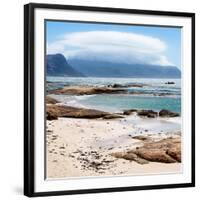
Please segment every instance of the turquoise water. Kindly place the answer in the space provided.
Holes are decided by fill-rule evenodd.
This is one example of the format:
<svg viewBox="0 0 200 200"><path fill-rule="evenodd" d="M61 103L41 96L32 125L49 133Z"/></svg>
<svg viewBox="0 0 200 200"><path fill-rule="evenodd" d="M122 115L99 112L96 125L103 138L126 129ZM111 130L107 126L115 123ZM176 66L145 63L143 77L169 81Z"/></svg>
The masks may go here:
<svg viewBox="0 0 200 200"><path fill-rule="evenodd" d="M151 109L156 111L160 111L162 109L167 109L176 112L180 113L181 111L181 98L179 97L174 98L166 97L155 97L143 96L123 95L110 95L104 94L106 95L94 95L86 99L79 100L79 101L82 105L96 107L103 110L116 111L120 111L126 109L130 109L134 108L139 109Z"/></svg>
<svg viewBox="0 0 200 200"><path fill-rule="evenodd" d="M82 78L74 77L47 77L47 81L51 83L46 90L58 88L62 87L66 85L78 85L80 86L87 85L100 87L104 86L108 86L110 84L118 84L127 85L133 83L145 84L145 86L140 88L134 87L127 88L127 91L145 93L140 95L122 94L108 94L88 95L78 96L60 95L56 97L64 103L74 105L81 105L107 111L122 111L122 110L135 108L138 109L150 109L158 111L162 109L167 109L176 112L181 113L181 79L158 79L126 78L102 78L86 77ZM172 81L176 84L164 84L169 81ZM153 96L156 94L166 94L163 96Z"/></svg>

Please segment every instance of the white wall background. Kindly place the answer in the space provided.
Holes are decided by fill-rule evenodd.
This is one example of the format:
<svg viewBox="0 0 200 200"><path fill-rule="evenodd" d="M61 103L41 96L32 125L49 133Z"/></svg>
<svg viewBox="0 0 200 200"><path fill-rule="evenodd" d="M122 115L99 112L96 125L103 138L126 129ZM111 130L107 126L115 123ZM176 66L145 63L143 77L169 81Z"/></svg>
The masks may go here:
<svg viewBox="0 0 200 200"><path fill-rule="evenodd" d="M0 199L6 199L10 200L17 199L22 200L27 198L22 195L23 179L23 5L30 2L27 0L6 0L1 1L0 10L0 95L1 93L0 102ZM45 199L67 199L71 200L84 199L90 200L111 199L137 199L141 200L149 198L154 200L185 199L199 199L200 191L200 174L198 170L200 167L200 159L198 153L200 150L200 123L198 122L200 118L200 112L197 111L200 109L200 91L197 89L200 84L200 56L198 56L200 49L200 0L145 0L109 0L105 1L99 0L43 0L39 1L35 0L34 2L81 5L130 8L137 9L145 9L173 11L196 12L196 103L196 151L197 155L196 160L196 188L172 189L145 191L140 191L117 193L78 195L54 197L46 197Z"/></svg>

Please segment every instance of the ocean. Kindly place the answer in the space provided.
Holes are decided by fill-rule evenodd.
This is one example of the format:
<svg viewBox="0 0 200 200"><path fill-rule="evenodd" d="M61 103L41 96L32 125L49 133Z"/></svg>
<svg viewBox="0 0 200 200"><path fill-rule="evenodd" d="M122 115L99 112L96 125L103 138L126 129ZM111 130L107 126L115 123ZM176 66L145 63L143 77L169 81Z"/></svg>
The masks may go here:
<svg viewBox="0 0 200 200"><path fill-rule="evenodd" d="M163 109L167 109L176 112L181 113L181 79L164 79L130 78L108 78L86 77L60 77L46 76L47 83L52 83L47 85L47 92L52 89L61 88L65 86L85 86L83 85L101 87L116 84L120 84L126 86L130 84L143 84L143 87L127 87L126 90L131 92L135 92L137 94L109 94L87 95L78 96L72 95L56 95L56 99L68 105L80 106L85 107L94 108L106 111L115 112L122 111L126 109L151 109L157 111ZM174 84L165 84L168 82L174 82Z"/></svg>

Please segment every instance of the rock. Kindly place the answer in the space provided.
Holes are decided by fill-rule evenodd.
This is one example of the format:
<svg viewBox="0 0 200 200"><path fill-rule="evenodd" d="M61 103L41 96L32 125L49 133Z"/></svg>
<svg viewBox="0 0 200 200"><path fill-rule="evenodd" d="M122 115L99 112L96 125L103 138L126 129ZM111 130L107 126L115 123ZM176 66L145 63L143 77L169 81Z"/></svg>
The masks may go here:
<svg viewBox="0 0 200 200"><path fill-rule="evenodd" d="M161 151L160 149L153 149L149 150L151 149L145 150L147 149L140 149L140 148L134 152L135 154L144 159L154 162L172 163L174 163L177 161L171 157L168 155L167 155L165 151Z"/></svg>
<svg viewBox="0 0 200 200"><path fill-rule="evenodd" d="M110 113L97 110L92 109L78 108L69 106L59 105L47 105L46 107L47 119L51 120L60 117L64 117L81 118L89 118L87 119L94 118L100 118L110 114Z"/></svg>
<svg viewBox="0 0 200 200"><path fill-rule="evenodd" d="M140 116L142 116L150 118L154 118L158 116L158 113L152 110L139 110L141 111L137 111L137 114Z"/></svg>
<svg viewBox="0 0 200 200"><path fill-rule="evenodd" d="M55 99L47 95L46 98L46 104L55 104L60 102Z"/></svg>
<svg viewBox="0 0 200 200"><path fill-rule="evenodd" d="M130 115L134 112L137 112L137 109L131 109L127 110L124 110L123 114L126 115Z"/></svg>
<svg viewBox="0 0 200 200"><path fill-rule="evenodd" d="M103 116L103 119L112 119L121 118L125 118L123 116L116 114L110 114Z"/></svg>
<svg viewBox="0 0 200 200"><path fill-rule="evenodd" d="M109 94L122 93L126 93L126 90L122 89L118 89L107 87L101 87L85 86L68 86L61 89L58 89L50 91L50 93L55 94L61 94L78 95L83 95L100 94L104 94L102 93Z"/></svg>
<svg viewBox="0 0 200 200"><path fill-rule="evenodd" d="M168 149L166 152L167 154L179 162L181 162L181 149L180 148L176 149L178 148L171 148L173 149Z"/></svg>
<svg viewBox="0 0 200 200"><path fill-rule="evenodd" d="M122 158L128 160L132 160L140 164L148 164L148 161L137 156L136 154L132 153L118 152L110 154L116 158Z"/></svg>
<svg viewBox="0 0 200 200"><path fill-rule="evenodd" d="M112 84L114 85L109 85L110 87L114 88L118 88L125 87L123 85L119 84Z"/></svg>
<svg viewBox="0 0 200 200"><path fill-rule="evenodd" d="M180 162L181 162L181 137L173 138L174 137L169 137L169 138L158 140L160 141L145 140L145 142L143 146L137 147L133 149L126 152L119 152L111 154L117 158L122 158L130 160L135 160L137 163L136 159L140 158L141 159L153 162L171 163Z"/></svg>
<svg viewBox="0 0 200 200"><path fill-rule="evenodd" d="M120 84L119 84L108 85L108 87L117 88L124 88L135 87L139 87L140 88L146 85L138 83L131 83L129 84L124 84L126 85Z"/></svg>
<svg viewBox="0 0 200 200"><path fill-rule="evenodd" d="M49 120L57 120L58 118L57 114L55 113L54 113L47 111L46 114L46 119Z"/></svg>
<svg viewBox="0 0 200 200"><path fill-rule="evenodd" d="M130 138L135 139L143 141L151 140L151 138L147 136L137 135L138 136L134 136Z"/></svg>
<svg viewBox="0 0 200 200"><path fill-rule="evenodd" d="M169 110L163 109L159 112L159 116L162 117L175 117L180 116L179 113L176 113Z"/></svg>
<svg viewBox="0 0 200 200"><path fill-rule="evenodd" d="M172 82L169 81L164 84L175 84L175 82L171 81Z"/></svg>

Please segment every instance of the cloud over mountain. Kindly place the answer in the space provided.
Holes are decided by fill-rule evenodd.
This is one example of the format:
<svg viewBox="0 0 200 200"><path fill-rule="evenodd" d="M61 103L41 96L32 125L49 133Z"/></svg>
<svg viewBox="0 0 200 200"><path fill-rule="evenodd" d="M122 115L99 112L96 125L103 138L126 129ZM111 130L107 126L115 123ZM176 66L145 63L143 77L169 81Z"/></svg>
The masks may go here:
<svg viewBox="0 0 200 200"><path fill-rule="evenodd" d="M133 33L126 32L108 31L89 31L87 32L76 32L64 35L61 39L47 45L47 50L48 54L61 53L65 55L69 59L77 59L98 60L102 60L110 62L124 63L131 64L145 64L166 66L175 65L169 61L165 54L167 47L166 43L157 38Z"/></svg>

